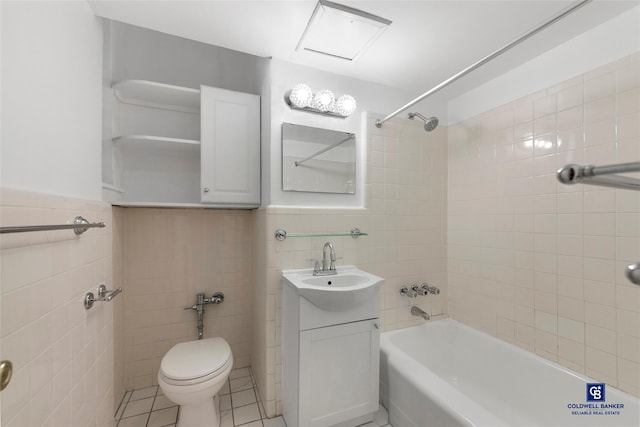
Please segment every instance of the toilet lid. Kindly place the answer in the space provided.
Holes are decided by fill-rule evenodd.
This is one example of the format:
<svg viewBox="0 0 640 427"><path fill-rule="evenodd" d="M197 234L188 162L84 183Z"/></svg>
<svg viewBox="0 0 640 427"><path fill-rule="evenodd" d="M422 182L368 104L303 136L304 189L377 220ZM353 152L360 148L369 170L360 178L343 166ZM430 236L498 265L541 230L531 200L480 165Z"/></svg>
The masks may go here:
<svg viewBox="0 0 640 427"><path fill-rule="evenodd" d="M229 344L222 338L217 337L201 340L186 342L177 344L170 349L162 359L160 369L164 376L176 380L188 380L210 375L216 371L226 366L231 358L231 350Z"/></svg>

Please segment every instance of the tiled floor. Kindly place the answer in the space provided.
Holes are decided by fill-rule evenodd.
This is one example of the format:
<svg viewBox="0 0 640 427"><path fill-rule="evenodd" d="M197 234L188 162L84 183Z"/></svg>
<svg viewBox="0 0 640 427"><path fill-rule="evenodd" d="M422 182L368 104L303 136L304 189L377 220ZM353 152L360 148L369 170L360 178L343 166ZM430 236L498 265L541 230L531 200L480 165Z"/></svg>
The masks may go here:
<svg viewBox="0 0 640 427"><path fill-rule="evenodd" d="M227 382L219 394L220 399L221 427L287 427L282 417L278 417L270 419L265 418L263 406L255 389L255 382L249 368L240 368L232 371ZM126 393L115 417L114 427L154 427L175 426L178 415L178 407L164 396L158 385ZM365 424L361 427L390 427L386 411L382 407L376 414L373 422Z"/></svg>

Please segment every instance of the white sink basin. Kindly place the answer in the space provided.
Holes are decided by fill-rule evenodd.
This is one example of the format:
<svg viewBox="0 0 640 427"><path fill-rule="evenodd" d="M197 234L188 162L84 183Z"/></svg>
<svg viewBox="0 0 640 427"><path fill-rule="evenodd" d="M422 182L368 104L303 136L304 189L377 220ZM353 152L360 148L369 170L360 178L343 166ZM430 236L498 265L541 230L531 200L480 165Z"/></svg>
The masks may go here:
<svg viewBox="0 0 640 427"><path fill-rule="evenodd" d="M369 299L374 293L377 287L383 283L383 279L353 266L339 266L337 275L313 276L313 269L289 270L283 270L283 277L286 284L290 285L297 293L322 310L331 311L341 311L349 309Z"/></svg>

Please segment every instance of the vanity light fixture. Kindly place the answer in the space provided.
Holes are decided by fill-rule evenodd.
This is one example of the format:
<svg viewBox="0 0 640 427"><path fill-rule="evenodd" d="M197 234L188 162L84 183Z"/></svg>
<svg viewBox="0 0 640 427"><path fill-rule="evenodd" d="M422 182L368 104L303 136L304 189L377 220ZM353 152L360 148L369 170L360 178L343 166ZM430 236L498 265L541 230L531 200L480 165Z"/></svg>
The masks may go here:
<svg viewBox="0 0 640 427"><path fill-rule="evenodd" d="M315 93L305 84L297 84L293 89L285 94L285 102L293 109L340 118L345 118L352 114L356 109L357 105L355 98L353 96L345 94L337 98L337 101L333 92L327 89L323 89Z"/></svg>

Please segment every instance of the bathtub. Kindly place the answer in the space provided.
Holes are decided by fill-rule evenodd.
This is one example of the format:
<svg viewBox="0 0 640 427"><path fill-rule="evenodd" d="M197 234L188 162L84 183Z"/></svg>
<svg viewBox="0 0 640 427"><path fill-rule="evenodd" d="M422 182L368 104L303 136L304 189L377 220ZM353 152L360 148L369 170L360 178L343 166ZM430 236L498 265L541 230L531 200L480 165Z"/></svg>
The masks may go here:
<svg viewBox="0 0 640 427"><path fill-rule="evenodd" d="M388 409L392 427L448 427L477 426L496 427L553 426L562 427L577 426L610 427L623 426L640 427L640 407L638 399L609 386L605 386L604 401L587 401L588 390L592 399L598 398L599 385L586 385L598 382L484 333L477 331L451 319L442 319L414 327L381 334L380 384L382 404Z"/></svg>

